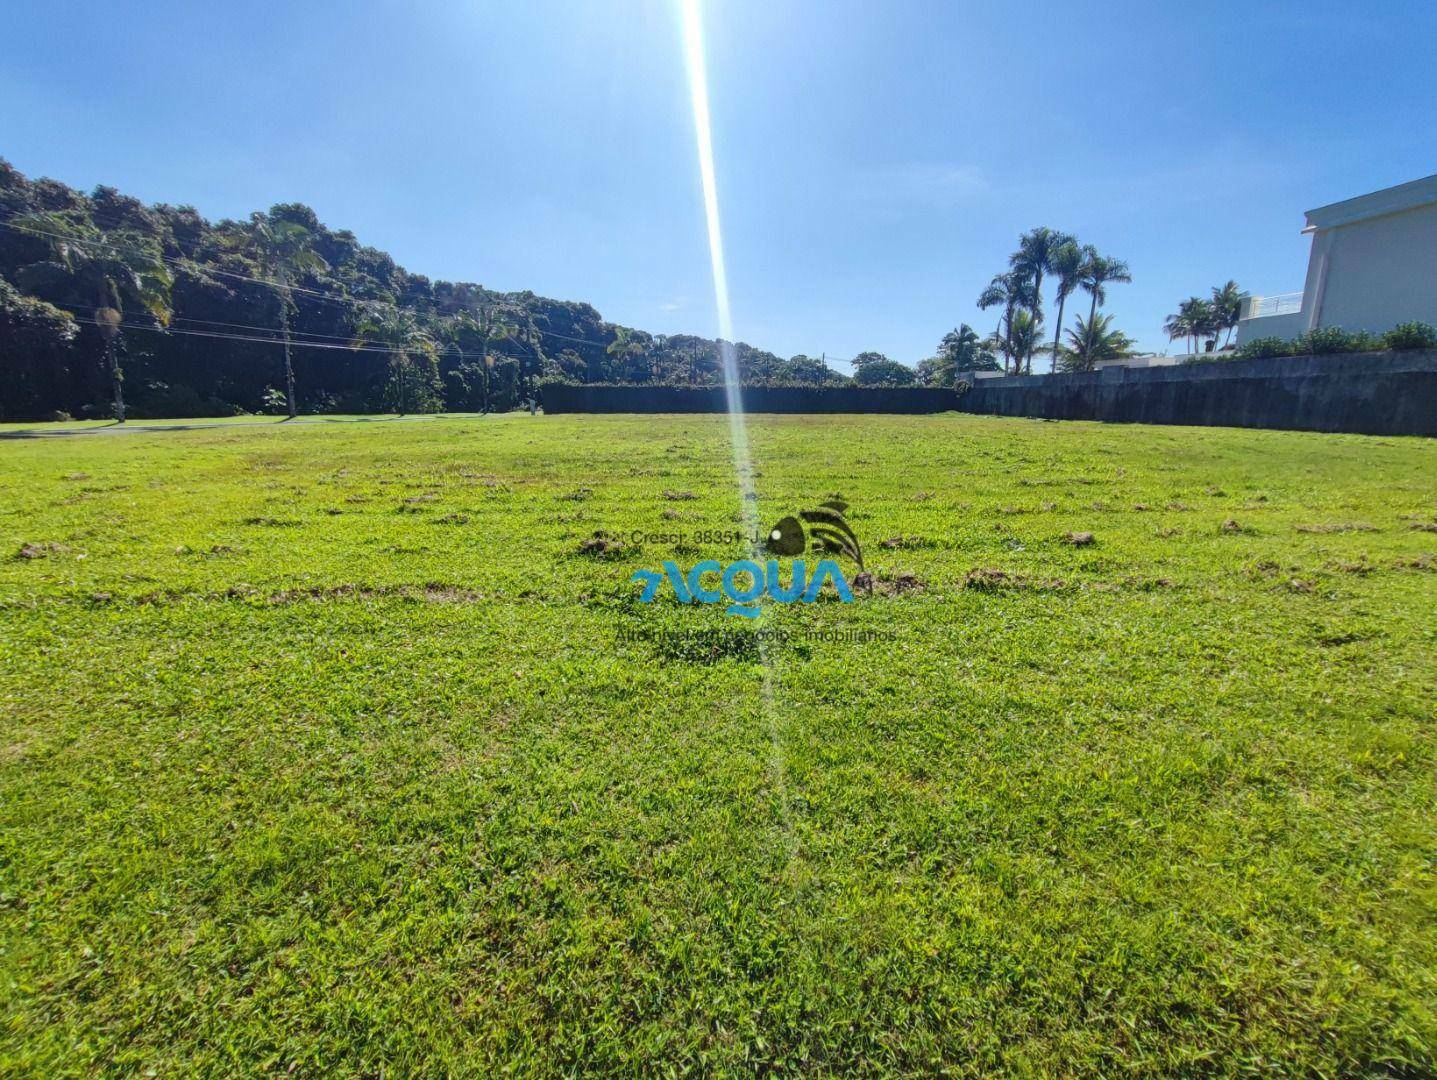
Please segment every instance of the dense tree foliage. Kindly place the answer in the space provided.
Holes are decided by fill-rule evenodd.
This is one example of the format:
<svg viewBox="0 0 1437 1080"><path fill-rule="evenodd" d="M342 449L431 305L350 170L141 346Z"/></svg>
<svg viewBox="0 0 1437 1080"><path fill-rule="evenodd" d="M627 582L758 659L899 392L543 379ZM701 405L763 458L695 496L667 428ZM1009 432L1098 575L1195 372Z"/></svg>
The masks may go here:
<svg viewBox="0 0 1437 1080"><path fill-rule="evenodd" d="M872 351L865 351L854 357L851 362L854 372L853 379L855 383L865 386L903 386L916 384L918 380L917 374L914 369L891 359L880 353Z"/></svg>
<svg viewBox="0 0 1437 1080"><path fill-rule="evenodd" d="M86 195L50 179L29 180L0 158L0 418L113 415L121 398L139 415L208 415L255 411L350 411L511 409L533 394L541 378L591 382L721 383L718 342L690 335L657 336L609 323L591 305L426 278L408 271L346 230L329 230L306 205L282 204L242 221L209 222L192 208L146 204L103 186ZM842 383L848 380L811 356L784 358L739 342L735 349L741 379L750 383Z"/></svg>

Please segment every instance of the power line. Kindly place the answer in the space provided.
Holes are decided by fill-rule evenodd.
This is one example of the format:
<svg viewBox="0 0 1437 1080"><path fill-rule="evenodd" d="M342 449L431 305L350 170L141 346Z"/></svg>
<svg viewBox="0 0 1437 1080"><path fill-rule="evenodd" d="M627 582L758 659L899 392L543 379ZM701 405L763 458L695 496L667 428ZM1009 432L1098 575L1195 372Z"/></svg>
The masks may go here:
<svg viewBox="0 0 1437 1080"><path fill-rule="evenodd" d="M363 307L375 304L399 308L397 301L343 296L222 269L198 262L192 252L188 258L180 259L102 240L78 237L14 224L12 220L0 221L0 225L18 232L94 247L107 248L114 251L128 251L158 258L170 265L182 268L192 267L200 273L225 277L268 286L287 293L296 293L336 304ZM593 347L603 347L603 341L566 335L533 325L531 315L528 329L541 336ZM272 328L177 316L175 320L207 325L214 325L271 332ZM343 336L303 331L291 331L291 335L299 334L342 341ZM248 339L234 338L235 340L270 341L284 342L282 338L270 339ZM833 362L851 364L851 360L833 357ZM183 253L185 249L174 239L175 247ZM495 342L520 339L494 338ZM304 344L291 338L291 344ZM452 355L442 349L440 355ZM131 328L152 329L148 327L140 326ZM438 311L429 314L442 315ZM508 294L495 293L501 297Z"/></svg>
<svg viewBox="0 0 1437 1080"><path fill-rule="evenodd" d="M223 333L211 331L177 329L126 322L115 324L106 323L92 318L76 318L81 325L107 326L116 325L119 329L141 330L169 335L189 336L261 344L284 345L283 337L259 337ZM359 344L353 345L291 340L291 346L345 351L390 354L397 350L387 346ZM437 356L476 356L472 350L468 352L454 348L436 348L433 353ZM67 305L52 305L75 314L79 314L86 310Z"/></svg>
<svg viewBox="0 0 1437 1080"><path fill-rule="evenodd" d="M377 304L399 307L395 301L340 296L295 285L288 285L269 279L240 274L197 262L193 256L187 259L180 259L102 240L75 237L60 233L17 225L8 219L0 224L15 231L87 246L105 248L115 251L127 251L158 258L168 264L183 268L190 265L202 273L227 277L268 286L291 293L296 293L339 304L362 306ZM533 331L540 335L591 346L600 346L602 342L560 334L534 326Z"/></svg>

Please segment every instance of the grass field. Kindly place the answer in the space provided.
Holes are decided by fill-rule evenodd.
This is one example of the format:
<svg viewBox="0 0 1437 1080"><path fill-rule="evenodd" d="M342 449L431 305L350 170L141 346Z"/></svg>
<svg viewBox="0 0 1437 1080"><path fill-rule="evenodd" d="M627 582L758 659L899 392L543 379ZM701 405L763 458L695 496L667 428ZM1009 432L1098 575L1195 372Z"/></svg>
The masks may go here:
<svg viewBox="0 0 1437 1080"><path fill-rule="evenodd" d="M0 1073L551 1073L702 1071L1431 1074L1437 1067L1437 754L1437 442L1277 432L1111 426L970 417L756 417L751 427L765 521L842 492L879 587L850 604L770 605L759 626L795 633L759 652L752 623L711 607L637 603L633 570L743 554L738 544L630 540L633 534L735 529L737 505L723 417L517 417L437 423L238 427L0 444ZM596 558L579 546L601 528L629 543ZM878 632L867 642L802 639L813 628ZM698 635L631 639L655 628Z"/></svg>

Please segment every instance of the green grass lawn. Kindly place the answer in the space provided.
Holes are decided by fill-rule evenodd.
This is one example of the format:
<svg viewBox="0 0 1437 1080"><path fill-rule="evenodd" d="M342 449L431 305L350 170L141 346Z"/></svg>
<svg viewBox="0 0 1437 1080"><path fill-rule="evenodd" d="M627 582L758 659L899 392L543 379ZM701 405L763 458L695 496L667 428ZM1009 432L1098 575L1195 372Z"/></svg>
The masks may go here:
<svg viewBox="0 0 1437 1080"><path fill-rule="evenodd" d="M1411 1074L1437 1069L1437 769L1437 442L1284 432L1099 425L972 417L756 417L750 426L765 522L842 492L879 587L851 604L770 605L758 626L716 608L637 603L633 570L743 554L741 545L641 541L596 558L579 551L593 533L730 531L739 520L724 417L511 417L449 422L238 427L0 444L0 1073L554 1073L704 1071ZM868 642L804 640L802 629L877 631ZM755 629L794 633L758 650ZM632 639L657 628L695 637Z"/></svg>

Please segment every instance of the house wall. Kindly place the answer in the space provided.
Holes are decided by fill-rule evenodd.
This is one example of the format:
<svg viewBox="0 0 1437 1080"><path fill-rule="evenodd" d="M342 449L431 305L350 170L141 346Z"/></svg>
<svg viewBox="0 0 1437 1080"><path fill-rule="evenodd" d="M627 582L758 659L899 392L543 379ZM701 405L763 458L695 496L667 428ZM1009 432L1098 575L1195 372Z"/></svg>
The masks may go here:
<svg viewBox="0 0 1437 1080"><path fill-rule="evenodd" d="M1401 322L1416 320L1437 324L1437 203L1410 210L1316 231L1304 293L1302 328L1338 326L1350 331L1367 330L1378 334ZM1246 337L1268 336L1261 324L1287 318L1279 315L1271 320L1255 320Z"/></svg>
<svg viewBox="0 0 1437 1080"><path fill-rule="evenodd" d="M1299 336L1308 329L1308 316L1306 311L1246 319L1239 322L1235 340L1237 345L1241 345L1258 338L1275 337L1288 340Z"/></svg>

